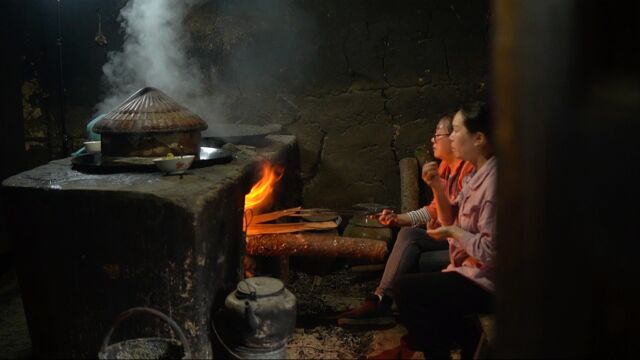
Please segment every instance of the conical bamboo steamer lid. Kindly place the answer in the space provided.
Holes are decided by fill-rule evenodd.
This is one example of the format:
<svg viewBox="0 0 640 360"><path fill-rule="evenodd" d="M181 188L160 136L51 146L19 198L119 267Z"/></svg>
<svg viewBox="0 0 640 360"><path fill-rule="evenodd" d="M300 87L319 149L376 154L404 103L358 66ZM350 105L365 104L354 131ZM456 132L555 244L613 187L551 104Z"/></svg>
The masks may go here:
<svg viewBox="0 0 640 360"><path fill-rule="evenodd" d="M133 133L164 133L198 131L204 130L208 127L206 122L161 91L152 87L144 87L133 94L115 109L106 114L104 118L95 124L93 131L100 134Z"/></svg>

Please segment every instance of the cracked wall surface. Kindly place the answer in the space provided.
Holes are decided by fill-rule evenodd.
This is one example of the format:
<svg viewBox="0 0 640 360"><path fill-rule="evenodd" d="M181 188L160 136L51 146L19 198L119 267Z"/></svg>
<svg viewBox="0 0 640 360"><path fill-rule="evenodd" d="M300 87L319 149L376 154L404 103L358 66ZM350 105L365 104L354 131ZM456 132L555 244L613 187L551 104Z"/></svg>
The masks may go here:
<svg viewBox="0 0 640 360"><path fill-rule="evenodd" d="M304 206L346 208L360 202L375 202L398 206L400 193L398 160L413 155L416 147L427 144L440 114L453 111L465 100L486 95L488 88L488 33L489 11L487 2L437 1L396 2L374 1L281 1L286 13L300 20L267 27L271 36L257 33L247 22L235 22L226 17L226 31L236 34L229 43L241 33L246 45L258 38L266 43L262 47L277 53L282 42L295 49L290 54L292 61L272 62L277 56L265 52L253 66L261 70L245 81L231 73L244 69L237 63L248 60L230 55L216 63L242 89L242 96L228 96L231 111L228 116L232 121L252 123L280 123L283 129L297 136L300 146L302 176L304 183ZM215 49L199 50L200 55L210 58ZM296 34L292 39L279 37L279 31ZM206 17L208 6L203 6L196 17ZM200 28L193 27L197 38L205 39ZM270 78L275 70L281 73L276 79Z"/></svg>
<svg viewBox="0 0 640 360"><path fill-rule="evenodd" d="M348 208L355 203L370 202L398 205L400 193L398 159L413 155L416 147L426 144L441 113L454 111L464 100L488 94L489 1L434 0L393 2L378 0L339 1L277 0L268 2L208 0L191 9L183 23L192 41L187 51L206 74L216 74L209 90L219 96L222 111L214 121L253 124L280 123L284 131L296 135L300 145L301 169L304 182L304 207ZM64 22L65 123L72 151L84 140L84 128L93 114L93 106L99 102L101 70L108 53L122 46L122 33L116 20L124 1L101 1L66 5ZM28 139L27 147L35 155L38 150L53 158L61 156L56 73L55 21L47 20L28 35L43 31L48 35L31 46L48 48L45 56L34 50L27 54L26 62L36 57L38 78L26 73L23 80L29 87L35 81L43 87L41 94L52 94L38 107L47 119L26 124L26 134L36 134L46 122L49 140ZM110 42L106 49L96 46L91 37L96 32L96 11L102 12L103 29ZM55 7L49 5L36 16L52 19ZM32 110L39 99L32 95L24 98Z"/></svg>

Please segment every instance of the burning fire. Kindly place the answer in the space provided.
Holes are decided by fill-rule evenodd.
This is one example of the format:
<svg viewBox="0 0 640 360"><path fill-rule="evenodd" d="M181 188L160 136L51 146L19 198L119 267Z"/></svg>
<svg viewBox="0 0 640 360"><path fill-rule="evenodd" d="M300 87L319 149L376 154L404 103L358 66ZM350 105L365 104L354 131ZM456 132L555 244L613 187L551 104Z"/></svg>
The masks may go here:
<svg viewBox="0 0 640 360"><path fill-rule="evenodd" d="M284 168L280 166L273 166L269 161L263 161L261 165L261 171L262 175L259 181L254 185L249 193L245 197L244 220L244 230L246 231L250 223L253 216L259 214L261 210L271 205L273 189L276 184L284 174ZM253 277L255 270L255 261L251 257L245 256L243 262L244 271L247 278Z"/></svg>
<svg viewBox="0 0 640 360"><path fill-rule="evenodd" d="M246 218L248 213L250 217L257 214L263 209L271 205L273 189L275 185L284 174L284 168L280 166L275 166L267 161L263 161L261 171L262 175L259 181L254 185L249 193L245 197L245 228L250 220Z"/></svg>

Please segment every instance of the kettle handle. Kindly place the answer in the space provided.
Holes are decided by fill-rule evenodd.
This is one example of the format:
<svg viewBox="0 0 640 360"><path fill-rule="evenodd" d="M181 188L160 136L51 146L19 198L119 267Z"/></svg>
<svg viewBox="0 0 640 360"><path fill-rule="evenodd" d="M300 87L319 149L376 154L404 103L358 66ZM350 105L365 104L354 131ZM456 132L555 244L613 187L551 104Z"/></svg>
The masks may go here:
<svg viewBox="0 0 640 360"><path fill-rule="evenodd" d="M250 327L254 330L258 329L260 325L260 320L256 315L252 306L251 307L251 303L247 300L246 302L245 300L245 317L246 317Z"/></svg>
<svg viewBox="0 0 640 360"><path fill-rule="evenodd" d="M183 347L185 355L184 359L192 359L191 349L187 340L182 330L174 320L157 310L145 307L135 307L120 313L117 317L114 323L106 335L103 341L100 352L104 353L110 341L110 339L116 327L122 322L133 315L144 314L153 316L159 318L169 324L174 331L176 332Z"/></svg>

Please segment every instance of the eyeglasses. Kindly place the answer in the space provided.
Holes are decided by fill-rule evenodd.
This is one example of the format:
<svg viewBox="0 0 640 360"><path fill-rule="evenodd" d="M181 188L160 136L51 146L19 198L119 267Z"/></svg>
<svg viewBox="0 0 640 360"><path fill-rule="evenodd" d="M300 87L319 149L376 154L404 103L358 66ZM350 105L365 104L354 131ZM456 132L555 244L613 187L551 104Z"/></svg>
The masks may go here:
<svg viewBox="0 0 640 360"><path fill-rule="evenodd" d="M434 142L436 142L440 139L444 137L447 137L451 134L449 133L444 133L440 134L436 134L430 139Z"/></svg>

